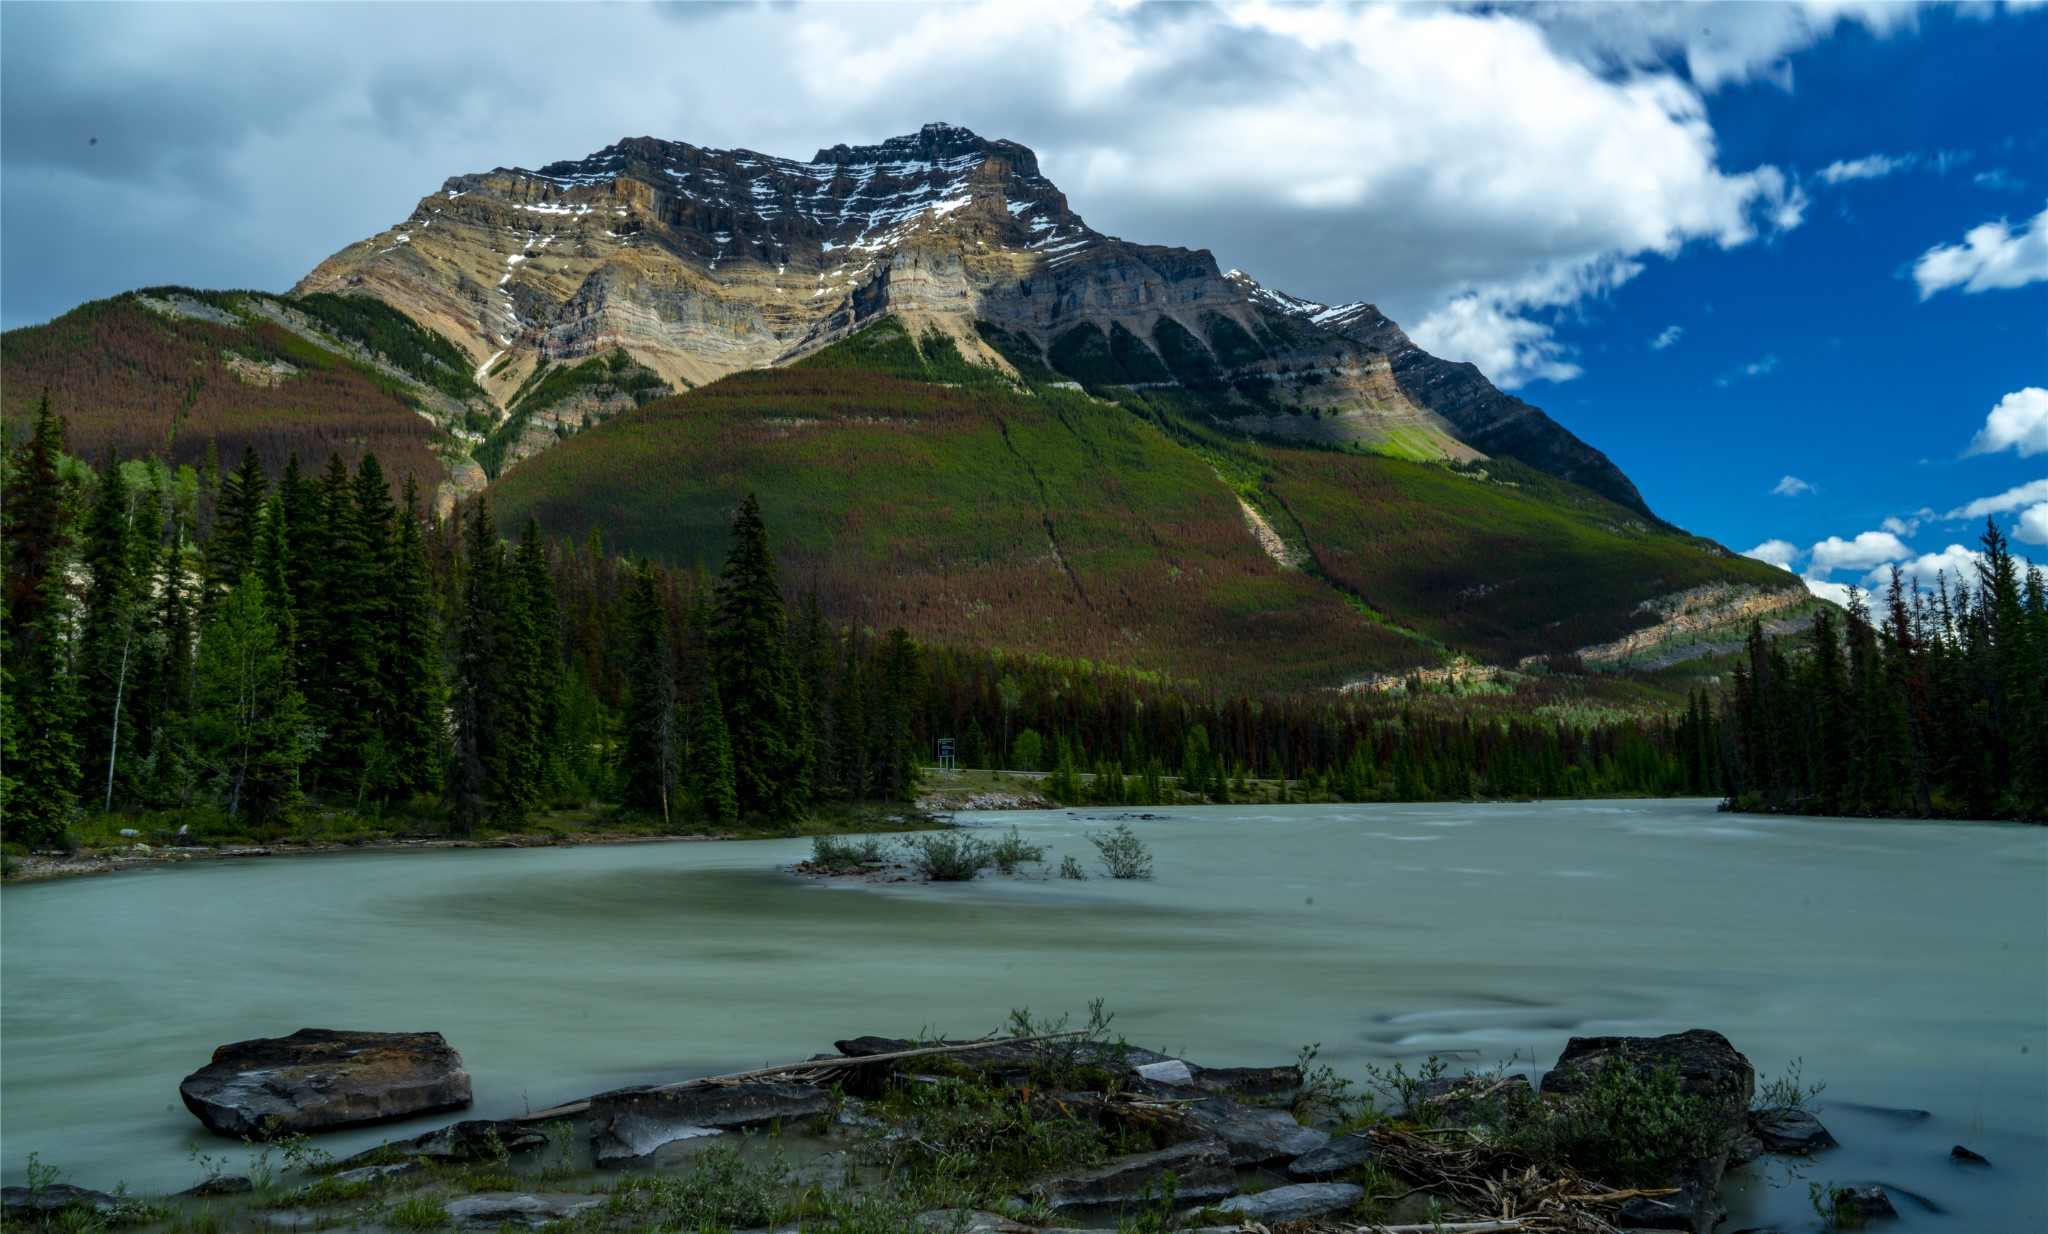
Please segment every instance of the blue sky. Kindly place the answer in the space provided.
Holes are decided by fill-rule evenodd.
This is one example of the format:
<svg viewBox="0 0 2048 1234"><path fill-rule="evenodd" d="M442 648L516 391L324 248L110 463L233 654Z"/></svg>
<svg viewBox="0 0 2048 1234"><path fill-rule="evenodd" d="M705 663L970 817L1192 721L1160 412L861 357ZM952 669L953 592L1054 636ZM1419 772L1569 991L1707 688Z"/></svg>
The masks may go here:
<svg viewBox="0 0 2048 1234"><path fill-rule="evenodd" d="M835 143L874 141L941 119L1025 143L1094 227L1139 241L1204 248L1276 289L1328 302L1373 300L1435 353L1471 361L1614 457L1662 515L1703 535L1792 564L1828 592L1894 560L1953 569L1976 535L1963 511L1990 511L2048 559L2048 6L1981 3L1957 9L1875 2L1317 5L1044 3L702 5L0 4L0 323L11 329L134 286L164 283L285 289L327 255L395 223L450 175L577 157L639 133L799 157Z"/></svg>

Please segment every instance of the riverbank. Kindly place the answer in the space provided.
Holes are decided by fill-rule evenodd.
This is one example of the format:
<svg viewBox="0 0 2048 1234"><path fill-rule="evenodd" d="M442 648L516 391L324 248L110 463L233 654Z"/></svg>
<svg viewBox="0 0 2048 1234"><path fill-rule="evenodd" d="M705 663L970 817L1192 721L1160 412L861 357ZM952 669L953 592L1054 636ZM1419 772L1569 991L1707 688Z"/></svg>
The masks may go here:
<svg viewBox="0 0 2048 1234"><path fill-rule="evenodd" d="M725 1076L617 1090L513 1118L465 1121L338 1157L316 1137L278 1127L243 1174L195 1150L193 1187L146 1199L65 1184L46 1166L5 1195L11 1225L50 1230L128 1226L149 1230L478 1229L543 1225L580 1234L647 1229L831 1231L841 1234L1042 1234L1070 1230L1331 1232L1483 1228L1489 1234L1610 1234L1616 1226L1708 1231L1723 1214L1717 1191L1725 1168L1771 1153L1804 1154L1833 1143L1791 1087L1758 1088L1751 1063L1722 1036L1707 1029L1655 1038L1575 1038L1535 1090L1527 1075L1377 1067L1360 1094L1306 1050L1295 1064L1218 1068L1129 1044L1098 1002L1078 1029L1013 1011L1009 1033L966 1042L866 1036L842 1039L807 1061ZM358 1068L304 1032L284 1041L253 1044L269 1077L301 1050L321 1078L298 1117L346 1119L339 1094L388 1083L389 1058ZM282 1083L251 1091L221 1075L205 1107L213 1117L301 1090ZM438 1034L377 1045L377 1049L447 1054Z"/></svg>

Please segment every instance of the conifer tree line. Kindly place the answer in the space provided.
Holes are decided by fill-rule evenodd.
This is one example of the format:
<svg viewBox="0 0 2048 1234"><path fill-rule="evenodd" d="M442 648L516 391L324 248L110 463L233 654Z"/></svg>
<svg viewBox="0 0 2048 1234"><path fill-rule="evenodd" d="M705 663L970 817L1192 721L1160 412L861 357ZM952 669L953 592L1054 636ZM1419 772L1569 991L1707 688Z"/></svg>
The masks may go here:
<svg viewBox="0 0 2048 1234"><path fill-rule="evenodd" d="M417 813L458 830L514 826L532 812L606 802L673 827L780 826L830 803L911 801L938 738L954 738L960 766L1035 773L1034 788L1063 803L1164 804L1273 797L1364 802L1615 795L1727 795L1742 807L1800 811L2043 817L2048 630L2040 572L2022 572L1993 527L1978 581L1923 594L1897 579L1876 622L1860 601L1789 646L1753 631L1745 663L1721 698L1698 692L1677 716L1573 724L1330 692L1253 697L1086 663L919 644L899 628L878 633L858 614L825 614L813 590L782 591L759 503L742 502L719 574L608 553L595 533L581 546L547 541L530 519L510 544L483 499L433 519L408 476L398 498L374 456L268 476L252 452L224 472L108 458L96 469L64 455L61 426L44 405L29 439L6 458L0 808L9 841L52 843L84 812L213 809L246 826L278 826L305 809Z"/></svg>
<svg viewBox="0 0 2048 1234"><path fill-rule="evenodd" d="M1820 814L1972 817L2048 821L2048 587L2038 566L2022 570L1995 522L1988 522L1974 579L1939 578L1928 592L1894 569L1877 613L1855 592L1842 619L1824 611L1797 647L1773 643L1753 627L1744 658L1718 711L1697 697L1688 714L1688 729L1717 778L1710 787L1726 793L1737 808Z"/></svg>

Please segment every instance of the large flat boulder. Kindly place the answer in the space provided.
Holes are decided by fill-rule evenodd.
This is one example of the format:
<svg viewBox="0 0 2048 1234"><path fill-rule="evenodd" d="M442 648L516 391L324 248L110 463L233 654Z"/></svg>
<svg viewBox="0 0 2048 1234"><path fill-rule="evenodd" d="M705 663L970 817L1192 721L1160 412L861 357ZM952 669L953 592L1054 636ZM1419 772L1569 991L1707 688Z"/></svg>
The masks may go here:
<svg viewBox="0 0 2048 1234"><path fill-rule="evenodd" d="M1212 1140L1224 1146L1234 1165L1249 1166L1292 1160L1327 1146L1331 1137L1325 1132L1302 1126L1285 1110L1247 1106L1225 1098L1208 1098L1185 1107L1178 1116L1196 1138Z"/></svg>
<svg viewBox="0 0 2048 1234"><path fill-rule="evenodd" d="M588 1115L594 1163L602 1167L621 1166L643 1160L665 1145L678 1141L828 1113L832 1105L829 1090L801 1083L754 1083L669 1090L631 1089L593 1096Z"/></svg>
<svg viewBox="0 0 2048 1234"><path fill-rule="evenodd" d="M1236 1174L1229 1154L1218 1144L1208 1141L1192 1141L1154 1152L1125 1158L1099 1169L1050 1180L1038 1188L1047 1207L1053 1211L1136 1208L1151 1200L1164 1198L1165 1179L1170 1173L1174 1180L1174 1197L1177 1202L1197 1204L1226 1197L1238 1191Z"/></svg>
<svg viewBox="0 0 2048 1234"><path fill-rule="evenodd" d="M217 1048L210 1063L182 1080L179 1093L188 1109L214 1134L237 1137L332 1130L462 1109L472 1103L471 1080L458 1055L438 1032L381 1033L307 1028L282 1038L246 1040Z"/></svg>
<svg viewBox="0 0 2048 1234"><path fill-rule="evenodd" d="M1378 1158L1383 1150L1361 1131L1331 1138L1326 1144L1293 1160L1286 1168L1287 1178L1300 1182L1320 1181L1346 1173Z"/></svg>

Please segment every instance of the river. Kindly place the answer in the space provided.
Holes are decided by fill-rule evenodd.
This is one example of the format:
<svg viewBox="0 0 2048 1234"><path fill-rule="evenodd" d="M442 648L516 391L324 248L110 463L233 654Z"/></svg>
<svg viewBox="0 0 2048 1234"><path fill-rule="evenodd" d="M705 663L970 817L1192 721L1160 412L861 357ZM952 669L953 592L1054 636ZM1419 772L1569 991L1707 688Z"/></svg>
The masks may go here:
<svg viewBox="0 0 2048 1234"><path fill-rule="evenodd" d="M1542 1071L1572 1035L1719 1029L1766 1074L1799 1057L1841 1145L1790 1178L1782 1168L1745 1171L1727 1188L1733 1230L1766 1222L1811 1227L1807 1180L1892 1187L1907 1231L2048 1232L2048 829L2008 825L1809 820L1722 815L1703 801L1505 805L1206 807L1133 823L1156 857L1151 882L990 877L971 884L806 883L783 871L809 848L799 841L378 853L197 863L8 889L0 899L0 1105L6 1182L20 1182L31 1150L82 1185L161 1191L197 1181L189 1153L223 1151L179 1105L176 1084L224 1042L311 1027L442 1031L474 1074L477 1116L512 1114L617 1085L796 1060L854 1034L978 1033L1000 1027L1013 1006L1050 1015L1102 997L1131 1041L1214 1065L1283 1063L1312 1041L1341 1073L1429 1056ZM1084 858L1106 811L961 816ZM339 1153L396 1133L382 1128L326 1137ZM1951 1164L1949 1146L1964 1143L1992 1160L1990 1170Z"/></svg>

